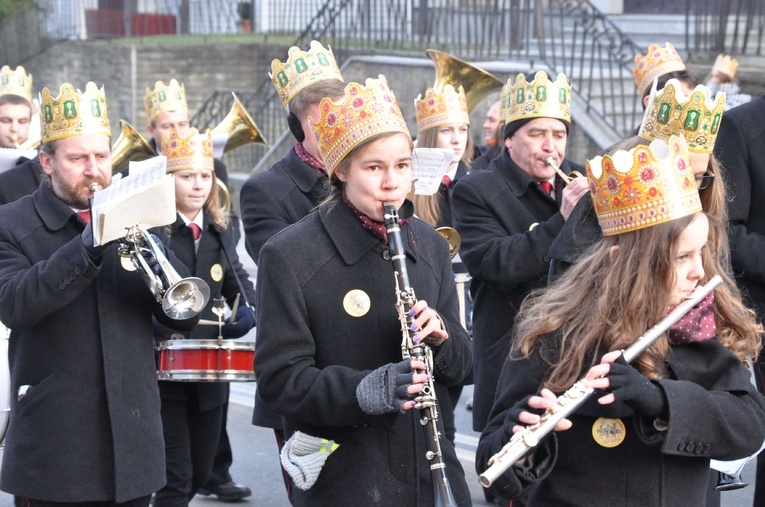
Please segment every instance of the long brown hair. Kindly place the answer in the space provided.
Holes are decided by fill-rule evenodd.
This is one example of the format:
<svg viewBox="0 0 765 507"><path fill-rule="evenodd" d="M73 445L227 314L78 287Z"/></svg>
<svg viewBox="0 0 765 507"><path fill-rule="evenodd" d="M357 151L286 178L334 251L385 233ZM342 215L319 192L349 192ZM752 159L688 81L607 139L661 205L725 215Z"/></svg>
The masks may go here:
<svg viewBox="0 0 765 507"><path fill-rule="evenodd" d="M544 385L557 393L568 388L596 363L605 351L624 349L665 316L674 279L674 260L677 254L679 235L700 213L639 230L604 238L597 243L551 287L533 294L523 302L516 322L512 355L516 358L531 357L536 352L547 367ZM757 323L753 312L742 304L739 291L722 266L714 248L705 248L702 255L706 278L718 274L725 280L715 291L715 319L717 326L717 339L742 360L756 356L760 348L762 327ZM661 377L669 350L666 333L633 362L639 371L650 378ZM718 218L708 216L711 231L725 230ZM611 255L612 246L620 246L617 255Z"/></svg>

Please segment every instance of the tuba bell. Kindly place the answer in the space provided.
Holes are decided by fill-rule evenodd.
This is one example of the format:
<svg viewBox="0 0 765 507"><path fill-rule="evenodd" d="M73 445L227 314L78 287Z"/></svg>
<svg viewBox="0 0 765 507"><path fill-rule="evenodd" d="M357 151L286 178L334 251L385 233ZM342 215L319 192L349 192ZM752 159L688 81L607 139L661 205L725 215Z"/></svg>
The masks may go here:
<svg viewBox="0 0 765 507"><path fill-rule="evenodd" d="M446 226L438 227L436 230L440 235L446 239L449 245L450 257L453 258L456 256L460 249L461 245L461 236L456 229Z"/></svg>
<svg viewBox="0 0 765 507"><path fill-rule="evenodd" d="M174 320L184 320L194 317L202 311L210 297L210 288L204 280L194 277L182 278L169 262L150 234L144 229L138 226L129 228L125 238L126 242L120 245L118 252L123 260L123 266L129 269L125 264L132 265L133 269L142 272L149 287L156 300L161 303L164 313Z"/></svg>
<svg viewBox="0 0 765 507"><path fill-rule="evenodd" d="M156 156L155 150L151 146L128 122L120 119L121 129L121 134L115 142L112 148L111 158L112 162L112 174L116 174L127 168L130 161L142 161Z"/></svg>
<svg viewBox="0 0 765 507"><path fill-rule="evenodd" d="M462 60L437 50L429 49L425 53L433 60L436 70L436 78L434 88L442 87L447 84L451 84L456 89L461 85L465 93L468 112L472 111L474 107L487 95L502 88L504 83L492 74Z"/></svg>
<svg viewBox="0 0 765 507"><path fill-rule="evenodd" d="M252 118L241 103L236 94L232 92L233 100L232 106L228 114L216 127L212 129L213 138L217 138L225 137L225 144L222 151L225 153L246 144L253 143L260 143L267 146L268 144Z"/></svg>

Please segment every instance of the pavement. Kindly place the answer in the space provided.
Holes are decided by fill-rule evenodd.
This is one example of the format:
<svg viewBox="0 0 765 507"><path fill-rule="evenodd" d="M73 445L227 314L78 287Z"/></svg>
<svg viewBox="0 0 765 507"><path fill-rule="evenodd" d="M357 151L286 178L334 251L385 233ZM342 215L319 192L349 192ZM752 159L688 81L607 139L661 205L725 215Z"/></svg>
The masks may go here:
<svg viewBox="0 0 765 507"><path fill-rule="evenodd" d="M279 464L275 439L271 430L253 426L251 421L256 383L242 383L232 382L228 421L228 430L235 460L230 471L235 482L249 486L254 493L250 496L236 505L263 507L291 507L286 497ZM457 454L465 471L474 507L490 506L485 502L482 488L478 481L474 463L479 434L472 430L472 416L464 404L472 395L474 386L466 386L455 412ZM722 493L721 507L752 507L755 466L751 464L745 468L743 476L752 485L742 489ZM189 504L193 507L221 507L225 504L211 497L196 496ZM256 267L240 243L237 250L244 265L255 281ZM0 507L13 507L13 500L10 495L0 492ZM254 331L240 340L255 341Z"/></svg>

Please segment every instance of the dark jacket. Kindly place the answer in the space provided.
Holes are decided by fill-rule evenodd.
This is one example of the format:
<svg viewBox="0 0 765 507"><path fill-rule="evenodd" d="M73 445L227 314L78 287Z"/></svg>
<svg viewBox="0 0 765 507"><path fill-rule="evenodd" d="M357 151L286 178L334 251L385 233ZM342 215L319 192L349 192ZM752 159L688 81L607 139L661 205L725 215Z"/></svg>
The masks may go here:
<svg viewBox="0 0 765 507"><path fill-rule="evenodd" d="M86 253L80 235L84 226L70 208L56 197L46 184L30 195L0 208L0 319L11 330L9 356L11 375L12 407L4 454L0 487L11 494L56 502L111 501L122 502L151 494L164 484L164 449L151 322L152 313L161 323L188 330L199 320L173 321L165 316L140 273L122 268L115 243L107 248L97 266ZM168 258L182 275L188 272L171 253ZM32 386L20 401L15 398L21 386Z"/></svg>
<svg viewBox="0 0 765 507"><path fill-rule="evenodd" d="M274 236L262 249L258 274L258 351L255 361L259 392L269 407L284 417L287 437L297 430L340 443L340 447L329 456L315 485L307 491L293 490L293 506L332 506L355 502L366 505L433 505L431 479L427 463L425 435L416 412L370 416L360 409L356 396L356 387L373 369L402 360L400 323L395 305L395 275L386 249L377 237L365 230L346 205L328 203L295 225ZM439 312L450 336L434 353L434 377L447 386L459 384L469 371L471 356L469 340L458 319L457 296L446 242L432 227L414 218L402 227L410 279L417 298L425 300ZM451 486L459 505L470 505L470 495L453 446L443 437L441 442ZM350 291L363 291L370 299L361 312L344 301Z"/></svg>
<svg viewBox="0 0 765 507"><path fill-rule="evenodd" d="M474 299L473 327L474 369L473 429L480 432L487 422L503 361L508 352L515 318L522 301L532 290L546 286L549 267L548 250L566 221L559 211L563 185L558 182L555 200L543 191L538 184L510 159L508 152L504 150L499 158L494 159L486 170L470 173L459 181L454 190L453 198L456 227L462 238L461 257L472 278L471 289ZM583 169L565 160L560 166L564 173Z"/></svg>
<svg viewBox="0 0 765 507"><path fill-rule="evenodd" d="M285 157L276 163L267 171L254 175L245 182L240 192L240 203L246 250L257 264L261 248L275 234L288 226L298 222L312 211L327 195L327 176L304 162L299 158L293 147Z"/></svg>
<svg viewBox="0 0 765 507"><path fill-rule="evenodd" d="M535 486L528 503L532 506L642 507L647 506L685 507L706 505L710 459L731 460L746 457L757 451L765 438L765 399L750 382L750 374L741 362L715 339L672 347L667 362L667 377L658 382L668 401L668 430L658 432L651 419L633 412L621 402L603 406L596 402L602 394L594 393L570 418L574 426L569 430L548 434L536 449L533 468L513 467L498 478L492 487L493 492L505 498L513 498ZM476 459L476 468L480 474L486 469L489 458L508 442L515 410L525 407L525 397L538 392L545 369L536 355L530 360L506 360L500 379L500 390L487 427L480 437ZM599 417L620 419L626 428L625 439L614 448L601 447L593 437L593 425Z"/></svg>
<svg viewBox="0 0 765 507"><path fill-rule="evenodd" d="M40 186L42 171L39 162L39 158L35 157L34 159L27 159L22 163L11 169L0 174L0 205L10 203L34 192Z"/></svg>
<svg viewBox="0 0 765 507"><path fill-rule="evenodd" d="M233 306L236 296L240 291L236 279L237 275L247 293L240 297L240 305L244 305L244 296L254 305L255 297L254 288L236 253L235 235L232 231L231 224L225 229L215 224L209 214L204 212L204 229L200 238L198 251L195 253L193 234L180 216L169 228L170 246L177 257L188 269L191 275L203 279L210 286L210 300L200 316L204 319L217 321L217 317L212 311L213 299L222 295L229 306ZM160 381L160 398L180 401L196 400L200 412L223 405L228 400L228 391L224 382L192 382ZM208 340L218 340L218 327L199 325L189 332L181 334L163 326L155 328L155 336L158 340L179 339ZM224 244L233 266L229 263L222 250ZM213 276L213 270L222 275Z"/></svg>
<svg viewBox="0 0 765 507"><path fill-rule="evenodd" d="M327 176L304 162L299 158L293 147L284 158L279 161L267 171L254 175L245 182L240 192L240 203L246 250L257 265L261 248L270 238L283 229L299 221L310 213L327 194ZM258 392L256 391L252 423L258 426L273 428L282 428L281 418L265 407Z"/></svg>
<svg viewBox="0 0 765 507"><path fill-rule="evenodd" d="M747 103L725 112L715 146L715 154L723 167L722 173L729 188L729 234L732 268L737 281L741 284L760 319L765 319L765 264L761 258L765 249L765 209L762 205L762 190L765 186L765 123L762 118L765 113L765 96L760 96Z"/></svg>

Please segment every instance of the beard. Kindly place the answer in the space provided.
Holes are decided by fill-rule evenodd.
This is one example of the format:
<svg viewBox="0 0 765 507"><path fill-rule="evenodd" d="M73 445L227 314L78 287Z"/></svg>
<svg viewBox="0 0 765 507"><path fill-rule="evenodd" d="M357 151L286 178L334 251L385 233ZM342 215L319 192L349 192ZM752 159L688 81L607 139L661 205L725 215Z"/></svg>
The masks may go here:
<svg viewBox="0 0 765 507"><path fill-rule="evenodd" d="M81 210L89 208L89 200L92 195L91 186L95 184L99 185L98 189L102 190L109 186L110 182L101 176L83 179L74 183L67 181L62 178L58 177L59 169L57 162L54 157L51 161L52 173L49 179L51 188L58 198L70 207Z"/></svg>

